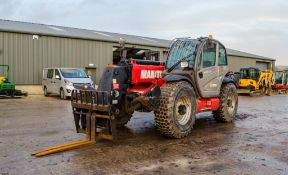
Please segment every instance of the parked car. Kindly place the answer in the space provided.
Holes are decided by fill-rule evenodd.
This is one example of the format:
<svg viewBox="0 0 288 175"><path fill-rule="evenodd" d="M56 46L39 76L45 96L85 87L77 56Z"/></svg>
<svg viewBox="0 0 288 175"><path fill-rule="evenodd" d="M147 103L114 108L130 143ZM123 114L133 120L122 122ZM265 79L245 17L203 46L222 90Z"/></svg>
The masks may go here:
<svg viewBox="0 0 288 175"><path fill-rule="evenodd" d="M61 100L62 99L66 99L71 96L71 93L73 89L77 86L85 85L93 87L95 85L94 84L90 77L86 74L84 70L80 68L44 68L43 71L42 87L44 92L44 95L47 96L50 94L55 94L60 95Z"/></svg>

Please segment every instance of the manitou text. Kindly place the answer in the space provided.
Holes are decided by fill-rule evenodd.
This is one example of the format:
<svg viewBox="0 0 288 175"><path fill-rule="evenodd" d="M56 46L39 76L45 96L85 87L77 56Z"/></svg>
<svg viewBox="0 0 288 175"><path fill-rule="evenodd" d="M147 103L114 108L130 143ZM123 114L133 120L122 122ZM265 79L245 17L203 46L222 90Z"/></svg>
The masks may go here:
<svg viewBox="0 0 288 175"><path fill-rule="evenodd" d="M161 75L162 71L150 70L141 70L141 79L148 79L161 78Z"/></svg>

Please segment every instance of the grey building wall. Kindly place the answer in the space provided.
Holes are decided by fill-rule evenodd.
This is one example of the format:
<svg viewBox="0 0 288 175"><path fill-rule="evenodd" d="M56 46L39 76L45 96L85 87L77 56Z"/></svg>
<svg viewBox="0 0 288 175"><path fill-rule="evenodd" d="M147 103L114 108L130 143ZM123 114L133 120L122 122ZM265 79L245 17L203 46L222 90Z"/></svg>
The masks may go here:
<svg viewBox="0 0 288 175"><path fill-rule="evenodd" d="M97 82L98 82L105 66L112 63L113 53L113 46L118 46L118 43L106 42L91 40L78 39L47 36L41 36L37 39L33 39L33 35L29 34L14 33L4 32L0 32L0 64L10 64L10 78L17 84L41 84L42 78L42 70L46 67L80 67L84 68L88 66L88 64L92 63L96 66ZM160 48L127 44L126 46L135 48L150 49L156 51L160 51L160 59L163 59L163 52L164 48Z"/></svg>
<svg viewBox="0 0 288 175"><path fill-rule="evenodd" d="M240 70L240 68L255 67L256 67L256 62L264 62L268 64L268 68L274 70L275 61L265 60L251 58L228 55L228 60L230 71L237 72L241 71Z"/></svg>
<svg viewBox="0 0 288 175"><path fill-rule="evenodd" d="M4 52L3 47L4 42L3 41L3 33L0 32L0 64L3 64L4 57L4 53L3 55ZM4 70L0 68L0 75L3 75L4 71L3 73Z"/></svg>
<svg viewBox="0 0 288 175"><path fill-rule="evenodd" d="M102 72L105 66L112 63L113 55L113 47L120 45L115 42L100 41L84 39L79 39L50 36L41 36L37 39L33 39L33 34L16 33L6 32L0 32L0 64L10 64L10 78L17 84L41 84L43 67L80 67L85 68L92 62L96 67L96 83L99 82ZM238 73L241 67L255 67L257 61L263 62L267 62L274 71L275 61L229 55L228 54L228 59L230 70ZM160 60L165 61L167 56L167 52L168 48L164 48L151 46L145 46L134 44L126 44L126 47L142 49L149 49L155 51L159 51L160 55Z"/></svg>

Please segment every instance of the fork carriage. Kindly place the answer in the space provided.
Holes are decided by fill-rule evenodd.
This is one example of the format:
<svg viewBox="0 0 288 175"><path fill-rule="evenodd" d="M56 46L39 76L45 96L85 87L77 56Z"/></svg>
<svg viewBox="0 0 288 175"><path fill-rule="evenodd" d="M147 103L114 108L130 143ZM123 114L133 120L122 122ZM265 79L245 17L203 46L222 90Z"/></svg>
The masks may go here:
<svg viewBox="0 0 288 175"><path fill-rule="evenodd" d="M71 103L74 117L75 125L77 133L86 133L87 140L96 141L97 137L104 139L113 140L115 136L113 131L117 128L113 121L114 118L111 112L112 108L111 103L110 93L106 91L86 90L73 90L71 97Z"/></svg>

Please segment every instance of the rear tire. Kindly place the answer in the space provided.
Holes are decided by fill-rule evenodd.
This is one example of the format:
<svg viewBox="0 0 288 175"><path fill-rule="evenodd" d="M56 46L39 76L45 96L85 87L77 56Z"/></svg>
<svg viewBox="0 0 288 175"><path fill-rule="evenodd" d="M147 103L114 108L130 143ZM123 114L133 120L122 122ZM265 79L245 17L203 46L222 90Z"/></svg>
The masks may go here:
<svg viewBox="0 0 288 175"><path fill-rule="evenodd" d="M125 105L124 102L120 102L118 106L119 112L119 114L117 115L115 115L115 119L116 127L119 128L125 126L130 120L132 116L132 114L127 113L125 109Z"/></svg>
<svg viewBox="0 0 288 175"><path fill-rule="evenodd" d="M15 96L15 90L12 90L9 92L9 96L12 98L16 97Z"/></svg>
<svg viewBox="0 0 288 175"><path fill-rule="evenodd" d="M213 116L217 122L221 122L225 123L232 122L235 118L236 113L238 108L238 97L237 90L235 85L231 83L227 83L229 84L223 84L221 89L220 96L220 106L218 110L214 111L213 112Z"/></svg>
<svg viewBox="0 0 288 175"><path fill-rule="evenodd" d="M196 112L196 97L195 92L193 88L188 82L181 81L177 82L169 82L165 84L161 87L160 107L155 113L155 120L156 126L160 133L166 136L174 138L181 138L187 136L191 131L195 122Z"/></svg>
<svg viewBox="0 0 288 175"><path fill-rule="evenodd" d="M116 123L116 127L118 128L123 127L129 122L132 116L131 114L126 114L120 117L115 119Z"/></svg>
<svg viewBox="0 0 288 175"><path fill-rule="evenodd" d="M60 91L60 97L62 100L66 100L67 99L67 95L66 97L65 92L63 88L61 88Z"/></svg>

